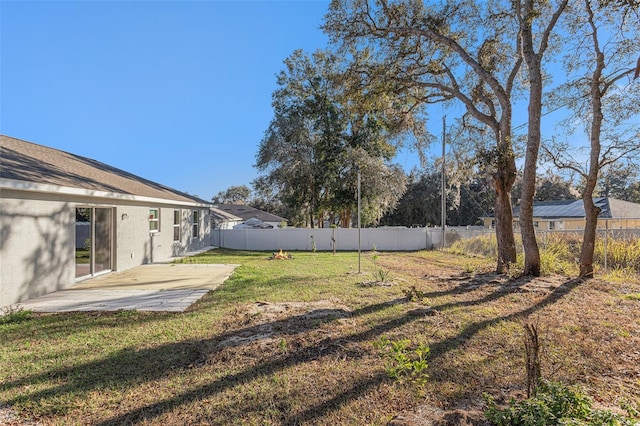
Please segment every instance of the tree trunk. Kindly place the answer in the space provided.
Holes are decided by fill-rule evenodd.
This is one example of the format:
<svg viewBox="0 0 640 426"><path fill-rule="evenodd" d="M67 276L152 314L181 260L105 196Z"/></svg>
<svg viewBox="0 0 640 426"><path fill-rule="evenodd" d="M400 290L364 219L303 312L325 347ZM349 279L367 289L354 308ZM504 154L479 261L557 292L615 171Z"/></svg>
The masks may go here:
<svg viewBox="0 0 640 426"><path fill-rule="evenodd" d="M528 109L528 132L523 177L522 196L521 196L519 221L525 258L524 275L540 276L541 262L539 248L537 243L533 218L533 208L537 170L537 164L541 135L540 129L541 123L542 93L542 78L540 70L540 62L534 52L525 52L526 61L528 65L529 75L530 93Z"/></svg>
<svg viewBox="0 0 640 426"><path fill-rule="evenodd" d="M594 276L593 263L598 216L601 210L601 209L594 204L590 192L588 195L586 190L583 196L583 201L586 215L586 219L580 256L579 277L584 278L591 278Z"/></svg>
<svg viewBox="0 0 640 426"><path fill-rule="evenodd" d="M352 210L348 208L346 208L340 211L340 226L344 228L350 228L351 224Z"/></svg>
<svg viewBox="0 0 640 426"><path fill-rule="evenodd" d="M502 176L495 176L494 181L496 188L495 214L496 226L496 235L498 251L498 256L496 270L497 273L505 273L509 271L510 265L516 261L516 251L514 234L513 229L513 215L512 211L510 190L513 183L509 184L509 180Z"/></svg>
<svg viewBox="0 0 640 426"><path fill-rule="evenodd" d="M536 52L532 24L537 12L536 2L532 0L525 0L523 4L522 17L522 48L523 56L527 66L529 81L528 128L527 144L523 176L523 186L519 220L525 258L524 275L540 276L541 270L541 261L539 248L536 239L535 229L533 221L533 208L537 170L537 163L541 138L542 94L543 90L542 68L542 58L546 49L548 38L558 18L566 6L566 1L559 4L558 8L545 30L539 42L538 52Z"/></svg>
<svg viewBox="0 0 640 426"><path fill-rule="evenodd" d="M593 22L593 14L588 0L585 4L589 14L590 22L594 31L593 36L594 48L596 55L596 65L591 78L590 99L592 114L590 137L590 150L589 169L585 181L585 187L582 194L586 220L580 256L579 278L590 278L594 276L593 263L598 216L601 210L594 205L592 197L596 185L600 167L600 156L601 146L600 139L603 120L602 103L603 91L601 87L602 74L605 67L605 57L599 47L597 36L597 30Z"/></svg>
<svg viewBox="0 0 640 426"><path fill-rule="evenodd" d="M520 210L519 221L525 258L524 275L540 276L541 268L541 261L539 249L536 238L535 229L533 221L533 207L535 192L535 186L537 171L537 162L540 143L541 94L542 94L541 78L535 83L531 81L531 91L529 109L529 125L527 145L523 175L522 198L520 204ZM539 84L541 85L534 89L534 84ZM536 98L540 102L536 102Z"/></svg>

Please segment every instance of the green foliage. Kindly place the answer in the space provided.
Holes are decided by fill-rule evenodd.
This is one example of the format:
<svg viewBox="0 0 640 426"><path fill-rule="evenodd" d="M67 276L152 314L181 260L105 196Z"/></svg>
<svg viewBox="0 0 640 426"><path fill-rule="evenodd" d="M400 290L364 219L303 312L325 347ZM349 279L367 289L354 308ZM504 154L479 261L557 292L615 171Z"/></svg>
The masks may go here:
<svg viewBox="0 0 640 426"><path fill-rule="evenodd" d="M25 310L20 306L14 306L12 305L2 309L2 312L0 312L0 325L7 324L14 324L23 322L29 320L31 317L33 312L29 310Z"/></svg>
<svg viewBox="0 0 640 426"><path fill-rule="evenodd" d="M633 426L639 420L638 411L629 404L624 404L622 408L627 412L626 416L617 414L604 410L598 410L593 408L591 399L578 387L569 387L559 383L541 381L537 389L536 396L520 401L512 400L507 408L500 409L491 395L483 394L488 407L485 411L485 416L489 421L498 426L522 425L527 426L563 425L598 426L606 425Z"/></svg>
<svg viewBox="0 0 640 426"><path fill-rule="evenodd" d="M318 51L310 55L297 49L285 61L286 68L277 76L278 87L272 95L274 115L259 146L255 165L259 174L252 186L260 190L269 188L276 192L272 193L289 211L294 223L304 216L305 226L338 216L350 218L356 206L357 169L361 172L362 184L363 220L365 224L376 223L384 213L392 208L405 190L406 176L400 167L389 164L395 153L395 147L390 143L388 129L376 120L377 112L369 108L359 114L353 111L355 100L345 98L344 70L340 68L339 58L328 52Z"/></svg>
<svg viewBox="0 0 640 426"><path fill-rule="evenodd" d="M421 343L413 347L410 339L405 339L393 341L383 335L379 340L373 343L374 347L379 351L381 357L385 359L385 369L389 377L396 380L401 383L409 383L415 386L420 393L428 378L427 370L428 366L426 358L429 353L429 348L426 344Z"/></svg>
<svg viewBox="0 0 640 426"><path fill-rule="evenodd" d="M232 186L223 191L217 192L219 193L212 197L212 202L215 204L225 204L246 203L251 195L251 190L245 185L239 185L237 186Z"/></svg>
<svg viewBox="0 0 640 426"><path fill-rule="evenodd" d="M283 354L287 354L288 352L288 347L287 342L285 338L282 338L278 343L278 347L279 351Z"/></svg>

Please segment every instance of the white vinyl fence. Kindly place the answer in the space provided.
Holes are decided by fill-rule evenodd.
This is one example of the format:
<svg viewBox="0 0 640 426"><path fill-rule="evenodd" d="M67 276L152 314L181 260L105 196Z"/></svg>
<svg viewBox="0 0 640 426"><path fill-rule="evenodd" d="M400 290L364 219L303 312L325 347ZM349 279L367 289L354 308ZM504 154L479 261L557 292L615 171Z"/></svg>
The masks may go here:
<svg viewBox="0 0 640 426"><path fill-rule="evenodd" d="M231 230L219 229L212 229L212 246L241 250L272 251L282 250L291 251L310 251L314 249L321 251L329 251L335 248L340 251L353 251L358 249L358 228L353 228L286 228L282 229L235 229ZM442 245L442 228L421 228L383 227L381 228L361 228L360 233L360 246L362 250L399 251L412 251L435 248ZM459 238L466 238L494 231L485 230L481 227L451 227L446 229L445 237L447 244Z"/></svg>

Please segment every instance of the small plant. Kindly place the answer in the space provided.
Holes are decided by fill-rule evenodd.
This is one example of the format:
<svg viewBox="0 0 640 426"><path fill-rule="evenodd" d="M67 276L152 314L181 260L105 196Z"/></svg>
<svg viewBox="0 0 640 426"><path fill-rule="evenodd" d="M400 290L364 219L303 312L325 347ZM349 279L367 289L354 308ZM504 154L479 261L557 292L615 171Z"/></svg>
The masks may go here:
<svg viewBox="0 0 640 426"><path fill-rule="evenodd" d="M429 353L429 347L425 344L421 343L411 349L411 341L407 339L392 341L383 335L379 340L373 343L374 347L380 352L380 356L385 359L385 370L390 378L396 379L401 383L410 383L415 386L420 394L428 378L427 370L428 366L426 358Z"/></svg>
<svg viewBox="0 0 640 426"><path fill-rule="evenodd" d="M374 279L378 282L385 283L389 281L390 276L390 272L389 270L385 270L381 268L376 268L374 273L373 274Z"/></svg>
<svg viewBox="0 0 640 426"><path fill-rule="evenodd" d="M278 347L281 353L283 354L287 354L288 352L286 339L283 338L279 341L278 346Z"/></svg>
<svg viewBox="0 0 640 426"><path fill-rule="evenodd" d="M335 236L335 232L337 228L337 225L335 224L331 224L330 227L332 229L331 240L331 244L334 257L336 254L337 244Z"/></svg>
<svg viewBox="0 0 640 426"><path fill-rule="evenodd" d="M315 254L317 249L316 243L314 235L312 235L310 236L311 242L311 248L313 253Z"/></svg>
<svg viewBox="0 0 640 426"><path fill-rule="evenodd" d="M5 324L11 324L20 323L29 320L31 317L33 312L29 310L25 310L19 305L11 305L0 310L0 325Z"/></svg>
<svg viewBox="0 0 640 426"><path fill-rule="evenodd" d="M538 336L538 329L536 325L532 324L524 324L525 334L524 344L526 355L527 388L527 397L535 396L535 392L537 391L537 386L541 378L541 356L540 358L541 347Z"/></svg>
<svg viewBox="0 0 640 426"><path fill-rule="evenodd" d="M521 401L512 400L507 408L500 409L493 398L487 394L483 394L488 407L485 411L485 416L489 421L498 426L523 425L575 425L594 426L609 425L632 426L637 424L639 412L628 404L622 406L628 415L619 415L606 410L593 409L591 399L578 387L568 387L560 383L540 381L535 396Z"/></svg>
<svg viewBox="0 0 640 426"><path fill-rule="evenodd" d="M408 301L412 301L421 302L425 297L425 293L422 291L417 289L414 284L414 286L412 286L408 289L403 291L405 297Z"/></svg>
<svg viewBox="0 0 640 426"><path fill-rule="evenodd" d="M372 247L372 260L374 268L373 278L377 282L385 283L389 281L390 275L390 271L378 267L377 262L379 255L376 250L376 246L374 244Z"/></svg>

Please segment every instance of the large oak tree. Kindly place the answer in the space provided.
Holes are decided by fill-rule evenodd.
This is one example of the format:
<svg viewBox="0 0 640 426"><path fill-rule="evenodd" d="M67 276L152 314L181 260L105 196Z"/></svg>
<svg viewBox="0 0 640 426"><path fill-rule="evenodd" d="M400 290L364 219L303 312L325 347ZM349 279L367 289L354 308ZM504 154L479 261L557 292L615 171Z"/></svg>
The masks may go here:
<svg viewBox="0 0 640 426"><path fill-rule="evenodd" d="M489 5L480 5L473 1L443 2L401 1L333 0L323 28L343 54L352 58L352 72L361 76L360 83L364 91L386 94L401 101L391 104L387 112L398 117L410 117L416 105L453 100L459 102L466 108L467 120L486 129L492 136L493 144L485 158L491 159L492 175L496 193L495 201L496 233L498 244L497 272L505 272L516 258L511 199L510 192L516 177L516 165L512 142L512 97L522 63L519 26L509 2L493 2Z"/></svg>
<svg viewBox="0 0 640 426"><path fill-rule="evenodd" d="M278 88L273 95L274 116L260 144L256 159L256 166L261 175L253 182L260 192L271 191L291 210L304 213L306 226L323 226L326 219L333 223L339 220L343 227L349 226L357 204L356 191L357 169L361 173L363 184L364 223L376 223L386 211L393 208L405 190L406 177L400 168L389 163L396 151L389 141L385 126L376 119L375 111L364 112L350 107L343 92L343 73L335 56L321 50L310 56L298 49L285 62L286 68L278 76Z"/></svg>

